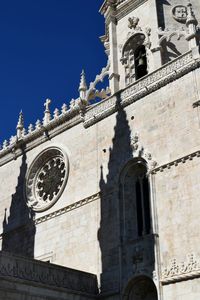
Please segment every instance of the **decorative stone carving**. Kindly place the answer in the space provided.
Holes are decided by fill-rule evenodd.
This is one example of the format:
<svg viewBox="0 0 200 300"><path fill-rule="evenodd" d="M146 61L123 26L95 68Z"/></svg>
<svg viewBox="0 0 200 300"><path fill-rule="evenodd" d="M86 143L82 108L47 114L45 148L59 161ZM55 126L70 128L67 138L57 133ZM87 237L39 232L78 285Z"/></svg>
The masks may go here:
<svg viewBox="0 0 200 300"><path fill-rule="evenodd" d="M194 254L190 254L187 259L186 262L177 263L177 260L175 259L172 260L170 265L163 270L162 275L162 284L168 284L179 281L184 280L195 278L200 276L200 261L195 258Z"/></svg>
<svg viewBox="0 0 200 300"><path fill-rule="evenodd" d="M139 18L137 17L132 17L131 19L131 16L128 20L129 23L128 26L130 29L136 29L139 22Z"/></svg>
<svg viewBox="0 0 200 300"><path fill-rule="evenodd" d="M164 39L168 42L170 42L172 38L172 37L177 36L178 41L181 37L184 37L189 43L189 45L190 49L191 49L197 46L198 32L198 27L197 29L198 22L193 11L192 3L188 3L187 7L186 7L182 5L175 6L172 10L173 17L178 21L184 23L186 23L186 28L184 27L180 29L174 30L170 30L167 28L164 29L166 30L162 30L162 28L159 28L158 33L161 36L159 40L159 45L161 45Z"/></svg>
<svg viewBox="0 0 200 300"><path fill-rule="evenodd" d="M131 136L131 145L133 152L134 157L143 157L148 163L150 171L151 170L156 167L157 163L156 161L152 160L152 155L146 150L144 148L139 141L139 137L138 133L136 133Z"/></svg>
<svg viewBox="0 0 200 300"><path fill-rule="evenodd" d="M135 134L131 136L131 146L134 152L135 151L138 149L139 145L138 143L139 139L138 133L135 133Z"/></svg>
<svg viewBox="0 0 200 300"><path fill-rule="evenodd" d="M142 29L142 28L138 26L139 21L139 17L130 17L128 20L128 26L130 30L127 35L126 39L121 49L122 55L121 59L120 60L123 65L124 65L125 71L125 81L126 85L128 85L134 82L136 78L135 71L135 52L137 48L141 46L145 46L146 57L148 62L149 62L149 56L151 53L150 54L149 50L151 46L150 37L151 33L151 29L148 27Z"/></svg>
<svg viewBox="0 0 200 300"><path fill-rule="evenodd" d="M67 179L68 175L68 160L65 154L57 147L48 148L41 153L34 161L30 167L29 171L27 175L26 184L26 195L27 203L29 207L36 211L43 211L51 207L58 199L61 195L66 184Z"/></svg>
<svg viewBox="0 0 200 300"><path fill-rule="evenodd" d="M183 5L177 5L173 7L172 10L172 14L174 19L179 22L184 23L186 22L187 16L187 7Z"/></svg>
<svg viewBox="0 0 200 300"><path fill-rule="evenodd" d="M101 73L98 75L96 76L95 81L90 83L89 88L86 92L86 99L88 103L92 100L98 97L102 99L104 99L110 95L110 90L109 88L103 89L100 91L96 89L96 85L100 82L103 82L105 77L108 76L109 76L109 70L110 66L109 62L108 62L106 67L102 69Z"/></svg>
<svg viewBox="0 0 200 300"><path fill-rule="evenodd" d="M110 46L109 35L107 31L105 35L100 37L100 39L103 44L105 48L105 52L107 55L108 57L110 54Z"/></svg>

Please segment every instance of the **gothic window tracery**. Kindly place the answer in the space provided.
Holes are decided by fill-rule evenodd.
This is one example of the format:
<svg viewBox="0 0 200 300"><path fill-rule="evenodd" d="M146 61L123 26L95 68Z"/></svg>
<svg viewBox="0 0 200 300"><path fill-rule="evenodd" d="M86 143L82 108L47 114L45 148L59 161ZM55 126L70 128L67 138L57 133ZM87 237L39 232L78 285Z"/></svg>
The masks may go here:
<svg viewBox="0 0 200 300"><path fill-rule="evenodd" d="M68 175L68 160L66 155L59 148L55 147L50 147L41 152L39 155L33 162L29 169L26 180L26 184L25 188L27 204L30 207L34 210L39 212L47 209L54 205L61 195L63 191L67 181Z"/></svg>

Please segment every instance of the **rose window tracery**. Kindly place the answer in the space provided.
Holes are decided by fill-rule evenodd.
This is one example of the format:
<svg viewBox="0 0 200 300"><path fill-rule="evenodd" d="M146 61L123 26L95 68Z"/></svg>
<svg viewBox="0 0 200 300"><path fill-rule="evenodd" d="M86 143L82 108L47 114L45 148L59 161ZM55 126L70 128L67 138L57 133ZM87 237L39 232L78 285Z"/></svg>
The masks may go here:
<svg viewBox="0 0 200 300"><path fill-rule="evenodd" d="M27 176L26 189L26 193L27 203L29 207L36 211L43 211L51 207L58 199L61 195L66 184L67 179L68 175L68 161L66 156L60 149L56 148L49 148L44 151L37 157L33 163L30 168Z"/></svg>

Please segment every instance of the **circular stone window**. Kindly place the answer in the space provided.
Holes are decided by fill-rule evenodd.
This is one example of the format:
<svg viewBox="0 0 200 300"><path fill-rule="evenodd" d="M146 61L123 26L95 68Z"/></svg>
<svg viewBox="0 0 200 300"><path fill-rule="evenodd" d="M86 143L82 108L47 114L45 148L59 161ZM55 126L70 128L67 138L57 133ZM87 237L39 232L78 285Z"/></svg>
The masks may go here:
<svg viewBox="0 0 200 300"><path fill-rule="evenodd" d="M62 193L66 184L68 176L68 161L67 157L59 148L55 147L51 147L46 149L42 152L37 157L31 165L27 175L26 182L26 187L25 189L26 193L27 205L35 211L40 212L46 210L52 206L58 200Z"/></svg>

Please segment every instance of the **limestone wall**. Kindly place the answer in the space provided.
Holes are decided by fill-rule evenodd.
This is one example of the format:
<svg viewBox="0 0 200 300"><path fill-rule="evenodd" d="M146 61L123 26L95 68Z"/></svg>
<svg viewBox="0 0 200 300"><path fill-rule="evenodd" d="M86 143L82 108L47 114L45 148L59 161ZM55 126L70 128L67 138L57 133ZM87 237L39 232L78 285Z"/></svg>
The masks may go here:
<svg viewBox="0 0 200 300"><path fill-rule="evenodd" d="M179 297L177 277L170 279L171 260L176 258L178 264L184 261L187 265L187 256L193 254L198 258L198 221L199 143L199 130L198 107L192 105L199 100L200 77L194 52L190 53L175 62L175 68L170 64L149 76L144 85L142 80L134 84L118 94L89 108L79 123L55 135L54 129L49 129L49 138L38 137L34 142L39 145L25 149L23 155L4 164L5 155L1 159L0 176L1 180L0 199L1 203L0 220L2 234L2 249L46 261L97 274L103 292L122 293L129 280L142 274L152 277L158 289L162 280L172 280L171 284L163 288L164 300L171 293ZM120 174L128 161L138 157L146 160L149 167L152 192L151 204L152 208L153 229L150 237L124 244L121 233L120 189L119 184ZM46 211L30 213L27 207L24 187L27 171L34 160L41 151L55 144L67 153L69 161L69 174L66 186L61 196L55 204ZM187 276L191 275L186 265ZM189 69L190 64L196 70ZM140 255L137 263L138 251Z"/></svg>

